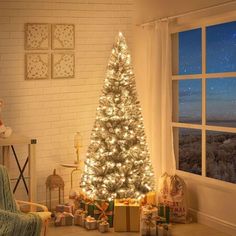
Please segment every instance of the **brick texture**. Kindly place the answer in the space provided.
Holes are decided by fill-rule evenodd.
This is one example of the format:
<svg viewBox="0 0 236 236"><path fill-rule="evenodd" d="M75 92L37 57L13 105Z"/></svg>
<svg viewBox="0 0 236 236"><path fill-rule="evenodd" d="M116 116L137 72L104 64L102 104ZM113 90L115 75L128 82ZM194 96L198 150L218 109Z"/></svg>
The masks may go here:
<svg viewBox="0 0 236 236"><path fill-rule="evenodd" d="M70 170L61 167L60 164L73 162L76 157L73 141L74 135L77 131L81 131L83 138L83 147L80 152L83 160L90 138L90 132L92 128L105 75L106 67L113 43L118 31L123 31L127 39L130 49L132 45L132 24L134 3L132 0L28 0L0 0L0 97L4 99L6 104L2 114L6 124L12 127L14 132L38 139L36 151L37 200L41 202L45 201L45 179L56 168L58 173L62 176L66 184L65 194L68 195L70 188ZM76 28L76 44L75 48L76 58L76 75L74 79L68 79L24 81L24 23L45 23L74 23ZM16 176L16 167L12 158L10 164L11 176ZM22 188L17 193L17 198L26 198ZM26 156L26 150L17 146L17 151Z"/></svg>

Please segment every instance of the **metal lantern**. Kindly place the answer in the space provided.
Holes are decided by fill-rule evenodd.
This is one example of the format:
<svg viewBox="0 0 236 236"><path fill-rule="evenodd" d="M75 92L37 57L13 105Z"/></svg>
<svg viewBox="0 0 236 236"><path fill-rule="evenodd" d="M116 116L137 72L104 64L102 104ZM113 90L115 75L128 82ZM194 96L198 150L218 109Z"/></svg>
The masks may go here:
<svg viewBox="0 0 236 236"><path fill-rule="evenodd" d="M56 169L54 169L53 174L47 177L46 184L46 203L47 207L51 210L52 202L52 191L58 191L58 200L59 204L64 203L64 185L65 185L63 180L62 177L56 174ZM49 203L48 201L49 199Z"/></svg>

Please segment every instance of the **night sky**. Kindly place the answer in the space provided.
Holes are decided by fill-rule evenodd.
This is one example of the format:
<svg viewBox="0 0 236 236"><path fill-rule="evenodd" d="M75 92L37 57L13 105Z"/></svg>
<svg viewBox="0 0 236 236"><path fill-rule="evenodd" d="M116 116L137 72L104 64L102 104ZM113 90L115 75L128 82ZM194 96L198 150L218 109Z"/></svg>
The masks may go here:
<svg viewBox="0 0 236 236"><path fill-rule="evenodd" d="M207 46L206 51L207 55L206 60L206 67L207 73L228 72L236 72L236 22L232 22L213 26L207 27L206 32L206 40ZM207 79L207 123L216 125L226 121L226 126L236 126L236 78L230 78L224 79ZM201 66L201 29L196 29L179 33L179 74L200 74L202 69ZM195 80L179 81L179 107L180 121L199 123L201 122L201 80Z"/></svg>

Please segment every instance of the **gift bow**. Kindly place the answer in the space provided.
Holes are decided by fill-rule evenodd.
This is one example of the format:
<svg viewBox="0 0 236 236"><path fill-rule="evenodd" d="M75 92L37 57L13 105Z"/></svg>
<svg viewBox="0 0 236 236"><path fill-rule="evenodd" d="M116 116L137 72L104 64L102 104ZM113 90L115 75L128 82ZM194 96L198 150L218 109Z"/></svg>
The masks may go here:
<svg viewBox="0 0 236 236"><path fill-rule="evenodd" d="M152 213L147 213L149 214L145 214L145 216L144 223L150 228L155 226L156 224L152 222L156 220L156 217L154 217L153 218Z"/></svg>
<svg viewBox="0 0 236 236"><path fill-rule="evenodd" d="M68 212L63 212L62 215L65 216L69 216L73 217L73 214Z"/></svg>
<svg viewBox="0 0 236 236"><path fill-rule="evenodd" d="M149 210L153 210L157 207L155 207L151 205L147 205L145 208L145 209Z"/></svg>
<svg viewBox="0 0 236 236"><path fill-rule="evenodd" d="M113 214L113 212L111 211L107 211L107 210L109 206L110 205L106 202L102 202L100 206L98 203L95 203L95 206L100 210L95 209L97 210L94 210L94 214L97 214L95 215L99 214L99 218L97 219L103 219L108 220L108 216L114 215Z"/></svg>
<svg viewBox="0 0 236 236"><path fill-rule="evenodd" d="M87 222L96 222L95 218L90 216L87 216L86 219Z"/></svg>
<svg viewBox="0 0 236 236"><path fill-rule="evenodd" d="M83 200L87 203L85 204L93 204L94 203L94 199L89 198L85 196Z"/></svg>
<svg viewBox="0 0 236 236"><path fill-rule="evenodd" d="M67 212L65 212L57 214L56 219L55 223L56 222L60 222L62 218L67 217L65 216L69 216L73 217L73 215L72 214Z"/></svg>
<svg viewBox="0 0 236 236"><path fill-rule="evenodd" d="M129 199L119 199L118 202L124 204L124 205L128 205L137 203L138 202L134 199L133 199L127 198Z"/></svg>
<svg viewBox="0 0 236 236"><path fill-rule="evenodd" d="M76 211L75 214L75 215L79 215L86 214L86 211L82 210L84 209L80 209Z"/></svg>
<svg viewBox="0 0 236 236"><path fill-rule="evenodd" d="M79 193L81 194L77 195L77 199L80 200L84 200L85 199L85 195L83 193Z"/></svg>
<svg viewBox="0 0 236 236"><path fill-rule="evenodd" d="M100 225L108 225L109 224L106 220L102 220L100 223Z"/></svg>

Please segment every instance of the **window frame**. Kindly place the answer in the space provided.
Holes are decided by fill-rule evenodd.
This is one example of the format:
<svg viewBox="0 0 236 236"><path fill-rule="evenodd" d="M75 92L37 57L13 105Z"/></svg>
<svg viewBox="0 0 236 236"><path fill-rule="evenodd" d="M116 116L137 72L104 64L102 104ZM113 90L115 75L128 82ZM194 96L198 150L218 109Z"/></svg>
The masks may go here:
<svg viewBox="0 0 236 236"><path fill-rule="evenodd" d="M236 127L227 127L207 125L206 122L206 80L209 79L226 78L224 79L236 77L236 72L210 73L206 73L206 27L221 24L229 22L236 21L235 15L227 15L223 14L216 17L205 18L202 20L193 21L187 24L181 25L172 25L170 28L171 50L172 65L171 68L172 97L178 97L178 83L174 83L174 81L186 80L195 79L201 79L202 85L202 91L201 95L202 103L202 124L195 124L178 122L174 122L173 117L177 115L178 107L178 99L172 100L172 118L171 122L174 144L174 150L175 154L178 153L178 132L174 132L174 128L188 128L201 130L202 134L202 141L201 145L202 149L202 171L201 175L199 175L184 171L178 169L178 162L179 164L178 156L176 156L176 172L184 177L191 179L196 180L203 184L205 183L225 189L226 187L229 189L236 190L236 183L232 183L206 176L206 131L215 131L232 133L236 133ZM202 74L179 75L176 73L178 70L178 33L183 31L196 29L201 27L202 59Z"/></svg>

